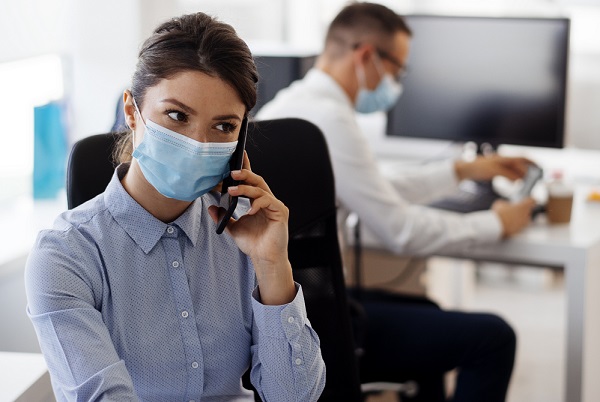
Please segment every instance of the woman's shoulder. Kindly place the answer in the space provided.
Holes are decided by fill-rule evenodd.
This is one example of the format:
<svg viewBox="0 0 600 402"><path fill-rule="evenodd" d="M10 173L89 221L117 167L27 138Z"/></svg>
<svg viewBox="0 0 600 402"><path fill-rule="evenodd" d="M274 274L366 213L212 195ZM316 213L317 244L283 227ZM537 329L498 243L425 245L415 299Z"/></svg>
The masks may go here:
<svg viewBox="0 0 600 402"><path fill-rule="evenodd" d="M98 222L106 219L104 216L107 210L102 194L73 209L62 212L55 220L51 228L40 231L35 245L33 250L39 249L43 245L51 244L55 243L59 243L68 249L73 247L73 242L82 241L87 237L81 234L86 231L86 226L98 226ZM56 248L56 244L52 245Z"/></svg>
<svg viewBox="0 0 600 402"><path fill-rule="evenodd" d="M52 228L41 230L28 256L25 270L26 286L33 291L37 291L40 295L64 292L69 294L88 295L91 289L102 289L102 275L98 267L102 263L96 243L98 239L91 235L92 231L85 228L94 226L106 209L101 207L102 203L101 199L94 199L76 208L62 213L56 218Z"/></svg>

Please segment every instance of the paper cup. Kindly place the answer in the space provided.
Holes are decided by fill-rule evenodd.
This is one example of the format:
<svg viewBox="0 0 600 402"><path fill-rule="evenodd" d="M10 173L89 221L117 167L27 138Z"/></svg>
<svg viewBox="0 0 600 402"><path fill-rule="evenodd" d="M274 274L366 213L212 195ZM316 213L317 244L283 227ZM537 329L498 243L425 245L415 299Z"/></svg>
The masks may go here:
<svg viewBox="0 0 600 402"><path fill-rule="evenodd" d="M563 183L552 183L548 185L548 200L546 206L546 212L547 218L550 223L566 223L570 222L573 202L573 189Z"/></svg>

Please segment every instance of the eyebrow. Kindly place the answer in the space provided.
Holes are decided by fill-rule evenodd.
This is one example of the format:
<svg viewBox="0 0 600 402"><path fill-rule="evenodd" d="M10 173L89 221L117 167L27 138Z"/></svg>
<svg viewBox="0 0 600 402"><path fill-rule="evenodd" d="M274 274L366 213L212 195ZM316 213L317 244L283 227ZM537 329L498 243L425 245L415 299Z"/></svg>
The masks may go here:
<svg viewBox="0 0 600 402"><path fill-rule="evenodd" d="M197 113L194 109L177 100L173 98L165 98L167 99L163 99L159 102L166 102L174 104L178 106L184 110L186 112L190 114L196 115Z"/></svg>
<svg viewBox="0 0 600 402"><path fill-rule="evenodd" d="M229 114L227 115L221 115L215 116L211 119L216 120L224 120L235 119L241 121L242 119L237 115L233 114Z"/></svg>
<svg viewBox="0 0 600 402"><path fill-rule="evenodd" d="M197 114L195 110L174 98L167 98L160 101L164 103L166 102L174 104L180 107L186 112L190 114L195 115ZM221 115L215 116L211 119L214 120L222 120L235 119L240 121L242 120L238 115L234 114L228 114L226 115Z"/></svg>

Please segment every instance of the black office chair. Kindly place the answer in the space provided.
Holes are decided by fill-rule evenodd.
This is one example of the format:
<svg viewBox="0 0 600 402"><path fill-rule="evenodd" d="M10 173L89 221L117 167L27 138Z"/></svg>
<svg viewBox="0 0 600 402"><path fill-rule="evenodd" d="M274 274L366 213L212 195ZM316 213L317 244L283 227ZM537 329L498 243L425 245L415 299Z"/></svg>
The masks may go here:
<svg viewBox="0 0 600 402"><path fill-rule="evenodd" d="M249 123L247 149L253 170L264 178L273 192L290 210L289 226L290 238L288 250L295 280L302 285L309 319L320 338L322 354L326 365L327 379L320 401L362 401L360 385L337 234L334 180L327 147L321 132L315 125L300 119L282 119ZM114 134L100 134L80 140L73 146L68 164L67 187L68 207L73 208L103 191L110 180L114 167L112 163L111 154L115 139Z"/></svg>
<svg viewBox="0 0 600 402"><path fill-rule="evenodd" d="M87 137L76 142L71 149L67 170L67 180L66 187L68 208L72 209L103 192L110 181L115 169L116 165L113 161L112 154L115 144L118 138L116 134L108 133L110 134L100 134Z"/></svg>

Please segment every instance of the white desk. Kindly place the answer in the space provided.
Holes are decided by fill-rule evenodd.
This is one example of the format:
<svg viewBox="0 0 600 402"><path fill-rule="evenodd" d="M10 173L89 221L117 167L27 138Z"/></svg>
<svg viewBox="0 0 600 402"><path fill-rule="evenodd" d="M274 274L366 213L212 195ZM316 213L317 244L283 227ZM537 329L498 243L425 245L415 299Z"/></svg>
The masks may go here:
<svg viewBox="0 0 600 402"><path fill-rule="evenodd" d="M520 155L529 157L549 171L560 169L569 181L577 184L571 223L567 225L549 225L544 222L536 222L519 235L503 242L470 250L460 253L438 255L448 257L522 265L563 268L565 272L567 305L566 351L565 389L564 401L569 402L600 402L600 382L597 378L600 373L600 204L585 202L585 196L590 188L600 189L600 152L571 149L562 150L504 146L499 150L506 155ZM379 155L384 170L390 166L390 153ZM377 149L377 137L372 145ZM403 163L400 155L398 162Z"/></svg>
<svg viewBox="0 0 600 402"><path fill-rule="evenodd" d="M0 352L0 401L5 402L50 402L55 400L53 394L51 386L50 379L43 356L40 354Z"/></svg>
<svg viewBox="0 0 600 402"><path fill-rule="evenodd" d="M590 402L600 400L600 382L596 379L600 371L600 204L585 202L586 186L579 186L576 192L572 220L569 225L548 225L543 222L535 223L521 234L498 244L480 247L460 253L448 254L439 254L444 256L505 263L546 267L561 267L565 270L567 303L566 354L565 402L583 401Z"/></svg>
<svg viewBox="0 0 600 402"><path fill-rule="evenodd" d="M565 356L566 366L564 382L564 402L593 402L600 401L600 382L596 379L600 372L600 203L585 202L585 196L589 191L589 186L581 185L576 188L571 224L548 225L543 218L539 219L520 234L502 242L455 253L437 253L438 256L481 261L544 267L556 267L564 269L566 282L567 323ZM370 248L378 249L378 243L370 233L364 233L363 244Z"/></svg>

